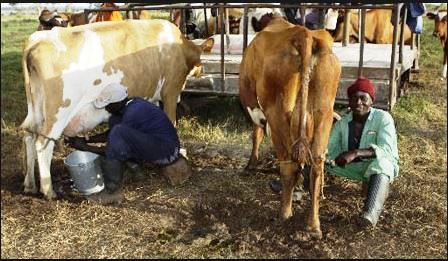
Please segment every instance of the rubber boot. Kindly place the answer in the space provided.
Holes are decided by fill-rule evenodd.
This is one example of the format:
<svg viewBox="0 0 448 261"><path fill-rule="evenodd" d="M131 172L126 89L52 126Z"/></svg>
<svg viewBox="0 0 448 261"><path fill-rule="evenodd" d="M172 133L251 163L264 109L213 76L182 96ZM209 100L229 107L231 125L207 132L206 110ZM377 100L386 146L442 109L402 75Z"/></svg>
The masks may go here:
<svg viewBox="0 0 448 261"><path fill-rule="evenodd" d="M367 196L363 210L360 216L359 221L360 225L364 227L375 227L383 208L386 199L388 195L389 189L390 184L388 176L383 174L376 174L371 176L368 185L368 189Z"/></svg>
<svg viewBox="0 0 448 261"><path fill-rule="evenodd" d="M123 180L123 175L124 165L121 161L109 159L105 159L102 165L103 175L105 187L101 192L91 195L87 196L88 201L94 203L105 205L115 203L121 203L123 197L121 189Z"/></svg>
<svg viewBox="0 0 448 261"><path fill-rule="evenodd" d="M145 176L142 169L141 165L133 161L127 161L126 164L127 168L130 170L131 174L131 180L136 182L140 182L145 180L146 177Z"/></svg>

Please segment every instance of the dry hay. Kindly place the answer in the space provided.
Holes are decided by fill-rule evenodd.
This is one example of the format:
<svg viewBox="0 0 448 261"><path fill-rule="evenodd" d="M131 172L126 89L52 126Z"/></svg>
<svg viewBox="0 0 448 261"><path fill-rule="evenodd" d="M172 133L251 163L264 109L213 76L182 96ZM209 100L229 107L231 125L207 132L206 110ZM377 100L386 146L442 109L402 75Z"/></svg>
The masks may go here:
<svg viewBox="0 0 448 261"><path fill-rule="evenodd" d="M344 179L327 176L324 189L325 199L321 200L320 215L323 237L320 241L310 240L304 232L304 224L309 206L309 195L305 194L301 202L294 203L294 216L286 222L279 221L280 196L271 192L268 183L277 176L277 168L268 142L263 144L261 153L262 163L252 175L241 175L250 153L250 141L243 143L230 141L215 143L183 140L196 173L182 186L173 187L149 165L145 166L146 179L142 182L133 181L127 173L124 190L126 201L117 206L104 206L90 205L79 195L71 191L69 178L60 154L56 154L52 165L53 183L60 196L60 200L48 202L40 196L24 195L22 186L23 178L21 166L20 135L13 128L2 126L1 220L2 258L228 258L447 258L446 147L446 115L432 115L430 121L422 119L422 125L414 124L402 112L395 115L399 135L400 175L394 183L383 213L376 228L362 231L355 223L355 219L362 207L361 187L360 183ZM416 82L414 87L415 95L429 92L438 97L446 96L446 90L440 82L427 83ZM446 111L446 101L435 104Z"/></svg>

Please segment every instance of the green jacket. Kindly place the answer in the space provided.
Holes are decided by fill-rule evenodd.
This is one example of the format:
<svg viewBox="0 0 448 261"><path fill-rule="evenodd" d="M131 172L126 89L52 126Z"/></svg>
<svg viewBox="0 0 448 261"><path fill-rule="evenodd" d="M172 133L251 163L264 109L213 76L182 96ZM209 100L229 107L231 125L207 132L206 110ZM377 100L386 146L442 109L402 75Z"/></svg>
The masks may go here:
<svg viewBox="0 0 448 261"><path fill-rule="evenodd" d="M399 160L397 144L397 137L393 119L391 115L386 111L380 109L372 108L364 127L360 142L359 149L371 148L375 149L376 159L372 159L362 160L367 163L366 167L361 169L364 173L359 174L367 178L372 174L387 174L392 179L398 175L399 169ZM327 159L333 160L341 153L348 150L349 123L353 118L352 112L348 112L337 122L334 125L331 131L328 147Z"/></svg>

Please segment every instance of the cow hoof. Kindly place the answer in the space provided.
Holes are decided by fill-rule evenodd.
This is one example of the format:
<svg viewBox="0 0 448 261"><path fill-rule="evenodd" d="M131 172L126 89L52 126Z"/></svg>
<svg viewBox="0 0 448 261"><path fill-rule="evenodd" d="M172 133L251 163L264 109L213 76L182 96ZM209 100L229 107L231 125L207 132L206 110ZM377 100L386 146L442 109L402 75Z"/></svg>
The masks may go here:
<svg viewBox="0 0 448 261"><path fill-rule="evenodd" d="M45 198L48 200L52 200L57 199L57 195L52 189L48 194L44 194Z"/></svg>
<svg viewBox="0 0 448 261"><path fill-rule="evenodd" d="M241 173L243 176L249 176L253 174L255 169L255 168L250 167L246 167Z"/></svg>
<svg viewBox="0 0 448 261"><path fill-rule="evenodd" d="M38 192L36 187L25 187L24 190L25 193L30 194L37 194Z"/></svg>
<svg viewBox="0 0 448 261"><path fill-rule="evenodd" d="M280 217L282 221L286 221L291 218L293 214L292 215L292 210L291 212L283 213L280 214Z"/></svg>
<svg viewBox="0 0 448 261"><path fill-rule="evenodd" d="M322 231L319 229L313 229L309 227L306 228L307 232L311 238L320 240L321 238L322 240Z"/></svg>

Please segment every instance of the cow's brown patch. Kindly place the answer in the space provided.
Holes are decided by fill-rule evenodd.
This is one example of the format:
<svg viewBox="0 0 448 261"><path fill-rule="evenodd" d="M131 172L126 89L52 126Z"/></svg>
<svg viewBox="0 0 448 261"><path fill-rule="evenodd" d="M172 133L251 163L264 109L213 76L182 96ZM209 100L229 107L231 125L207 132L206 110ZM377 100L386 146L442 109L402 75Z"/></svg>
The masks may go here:
<svg viewBox="0 0 448 261"><path fill-rule="evenodd" d="M101 84L102 80L100 79L96 79L93 83L94 85L98 85Z"/></svg>
<svg viewBox="0 0 448 261"><path fill-rule="evenodd" d="M62 107L65 107L63 108L68 107L69 107L71 103L71 100L69 99L65 99L62 105Z"/></svg>

